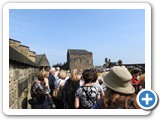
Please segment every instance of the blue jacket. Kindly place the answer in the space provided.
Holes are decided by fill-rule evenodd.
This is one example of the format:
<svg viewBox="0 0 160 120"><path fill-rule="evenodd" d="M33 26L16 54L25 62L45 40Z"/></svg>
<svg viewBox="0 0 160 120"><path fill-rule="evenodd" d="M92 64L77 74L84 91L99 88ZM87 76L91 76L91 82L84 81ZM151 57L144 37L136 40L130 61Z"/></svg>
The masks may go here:
<svg viewBox="0 0 160 120"><path fill-rule="evenodd" d="M48 76L49 82L49 86L52 94L52 92L53 92L55 88L55 84L54 84L56 79L55 78L52 74L49 73L49 78Z"/></svg>

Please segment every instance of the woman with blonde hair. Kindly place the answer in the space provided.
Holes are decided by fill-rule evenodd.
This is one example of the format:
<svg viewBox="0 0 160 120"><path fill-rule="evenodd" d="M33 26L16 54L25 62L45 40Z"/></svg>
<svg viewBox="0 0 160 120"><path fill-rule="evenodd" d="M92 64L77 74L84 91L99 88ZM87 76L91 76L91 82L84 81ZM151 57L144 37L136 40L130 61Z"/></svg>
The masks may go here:
<svg viewBox="0 0 160 120"><path fill-rule="evenodd" d="M74 109L74 105L75 93L77 89L80 85L80 76L78 76L78 71L75 69L71 71L71 75L70 76L68 80L67 78L67 80L64 87L65 95L64 99L65 103L65 108L70 109Z"/></svg>
<svg viewBox="0 0 160 120"><path fill-rule="evenodd" d="M55 85L56 87L59 86L63 87L66 81L67 73L65 70L60 70L58 74L58 78L55 82Z"/></svg>
<svg viewBox="0 0 160 120"><path fill-rule="evenodd" d="M79 80L81 77L78 73L77 69L73 69L72 71L71 69L71 74L70 78L74 80Z"/></svg>
<svg viewBox="0 0 160 120"><path fill-rule="evenodd" d="M64 93L63 95L64 89L63 91L66 80L67 75L67 71L63 70L60 70L58 74L58 79L56 80L55 85L56 86L54 91L53 92L53 99L56 105L56 109L63 109L64 107L64 102L63 97L64 99Z"/></svg>

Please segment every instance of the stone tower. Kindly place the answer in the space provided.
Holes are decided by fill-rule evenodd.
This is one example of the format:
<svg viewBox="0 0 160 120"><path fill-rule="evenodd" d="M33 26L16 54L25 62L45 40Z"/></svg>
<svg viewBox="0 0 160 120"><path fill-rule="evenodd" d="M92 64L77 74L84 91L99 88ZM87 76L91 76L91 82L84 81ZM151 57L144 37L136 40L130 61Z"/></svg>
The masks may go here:
<svg viewBox="0 0 160 120"><path fill-rule="evenodd" d="M78 49L68 49L67 56L67 63L68 67L70 70L75 69L79 70L81 69L85 70L84 69L92 68L93 66L93 61L92 52L86 51L88 50Z"/></svg>

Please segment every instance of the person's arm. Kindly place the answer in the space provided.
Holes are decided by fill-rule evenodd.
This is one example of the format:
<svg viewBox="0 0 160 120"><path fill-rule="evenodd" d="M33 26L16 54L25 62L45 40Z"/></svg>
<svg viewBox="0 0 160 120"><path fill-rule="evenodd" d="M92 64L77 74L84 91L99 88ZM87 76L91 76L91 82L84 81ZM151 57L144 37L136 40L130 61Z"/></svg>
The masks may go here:
<svg viewBox="0 0 160 120"><path fill-rule="evenodd" d="M105 95L103 89L101 89L101 97L105 97Z"/></svg>
<svg viewBox="0 0 160 120"><path fill-rule="evenodd" d="M48 78L44 78L45 85L43 89L44 89L44 94L46 94L50 93L49 81Z"/></svg>
<svg viewBox="0 0 160 120"><path fill-rule="evenodd" d="M47 89L50 89L49 85L49 81L48 78L44 78L45 86L49 88Z"/></svg>
<svg viewBox="0 0 160 120"><path fill-rule="evenodd" d="M75 105L74 103L75 109L77 109L79 108L79 100L78 96L75 96Z"/></svg>

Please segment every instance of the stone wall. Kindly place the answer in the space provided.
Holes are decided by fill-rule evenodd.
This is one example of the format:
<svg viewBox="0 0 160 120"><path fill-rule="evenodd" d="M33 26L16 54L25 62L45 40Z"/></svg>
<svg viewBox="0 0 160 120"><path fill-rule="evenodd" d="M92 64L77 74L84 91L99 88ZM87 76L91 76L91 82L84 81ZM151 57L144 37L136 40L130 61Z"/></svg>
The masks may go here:
<svg viewBox="0 0 160 120"><path fill-rule="evenodd" d="M10 39L9 42L9 108L12 109L25 109L30 108L32 107L28 104L28 100L32 97L31 96L30 92L31 86L36 78L39 67L35 62L35 57L36 53L32 51L30 51L28 46L20 45L20 42L12 39Z"/></svg>
<svg viewBox="0 0 160 120"><path fill-rule="evenodd" d="M20 52L20 44L21 42L16 40L10 39L9 42L9 46L13 47L15 49L19 52Z"/></svg>
<svg viewBox="0 0 160 120"><path fill-rule="evenodd" d="M27 57L28 59L29 57L29 47L28 46L20 45L20 53L21 53Z"/></svg>
<svg viewBox="0 0 160 120"><path fill-rule="evenodd" d="M69 60L70 59L69 63L70 61L69 65L70 69L79 69L77 70L84 69L88 69L93 67L93 59L91 54L87 54L89 55L70 55L70 56Z"/></svg>
<svg viewBox="0 0 160 120"><path fill-rule="evenodd" d="M27 57L28 58L33 62L35 62L36 56L36 52L32 51L30 51L29 47L24 45L21 45L21 42L13 39L9 39L9 46L10 46L16 50L20 53Z"/></svg>
<svg viewBox="0 0 160 120"><path fill-rule="evenodd" d="M36 56L36 52L32 51L29 51L29 59L34 62L36 61L36 57L34 56Z"/></svg>
<svg viewBox="0 0 160 120"><path fill-rule="evenodd" d="M38 71L38 69L34 67L32 67L28 65L22 64L14 61L10 61L9 66L9 97L9 108L14 109L23 109L30 108L30 106L27 101L31 98L30 96L30 92L31 86L33 82L36 78L36 74Z"/></svg>

